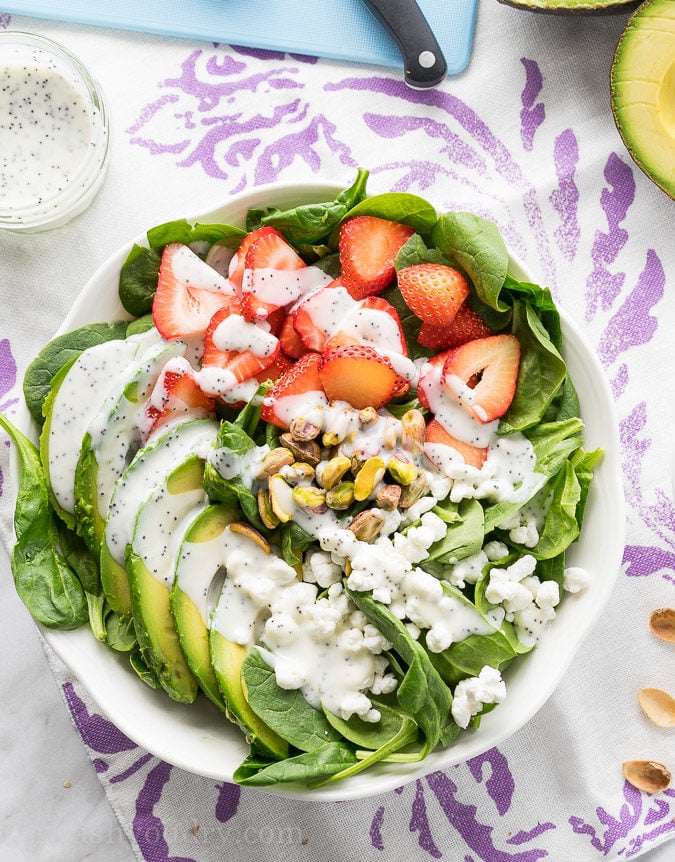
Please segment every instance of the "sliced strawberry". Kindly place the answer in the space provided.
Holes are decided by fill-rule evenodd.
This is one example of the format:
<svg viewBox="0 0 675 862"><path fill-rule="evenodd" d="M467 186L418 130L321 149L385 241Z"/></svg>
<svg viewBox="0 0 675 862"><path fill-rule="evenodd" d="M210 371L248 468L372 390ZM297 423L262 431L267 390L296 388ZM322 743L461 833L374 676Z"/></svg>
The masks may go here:
<svg viewBox="0 0 675 862"><path fill-rule="evenodd" d="M203 335L213 314L231 300L232 289L228 281L198 257L189 247L179 243L172 243L165 247L162 255L157 288L153 302L152 313L154 323L163 338L169 340Z"/></svg>
<svg viewBox="0 0 675 862"><path fill-rule="evenodd" d="M442 385L468 412L481 422L485 423L501 417L510 405L515 393L520 361L520 343L514 335L502 334L473 340L447 352L442 375Z"/></svg>
<svg viewBox="0 0 675 862"><path fill-rule="evenodd" d="M288 371L292 368L294 364L293 360L286 355L280 350L277 355L275 360L272 364L256 375L256 379L261 383L270 380L276 382Z"/></svg>
<svg viewBox="0 0 675 862"><path fill-rule="evenodd" d="M296 359L300 358L307 350L302 340L295 327L295 312L289 312L284 319L281 325L278 335L283 353L287 356Z"/></svg>
<svg viewBox="0 0 675 862"><path fill-rule="evenodd" d="M215 409L215 400L203 393L196 382L193 369L185 359L177 359L169 362L159 377L146 406L146 416L150 423L148 436L172 419L187 416L194 418L202 418L214 415Z"/></svg>
<svg viewBox="0 0 675 862"><path fill-rule="evenodd" d="M338 244L343 283L354 299L360 299L377 294L393 282L395 277L394 260L399 250L415 231L409 226L377 217L364 215L347 219L340 228Z"/></svg>
<svg viewBox="0 0 675 862"><path fill-rule="evenodd" d="M452 321L447 325L439 326L427 323L423 323L418 336L418 340L421 345L436 350L443 350L453 348L472 340L489 336L493 334L492 330L472 308L465 301L460 307Z"/></svg>
<svg viewBox="0 0 675 862"><path fill-rule="evenodd" d="M230 262L228 275L231 282L240 296L241 293L246 254L251 244L259 238L266 235L272 234L277 235L283 238L279 231L275 228L270 226L265 226L252 231L245 236L237 249Z"/></svg>
<svg viewBox="0 0 675 862"><path fill-rule="evenodd" d="M306 264L293 248L278 231L263 233L250 243L245 254L242 288L242 314L250 321L267 317L278 309L284 307L297 300L306 288L302 279L287 275L293 272L306 269Z"/></svg>
<svg viewBox="0 0 675 862"><path fill-rule="evenodd" d="M404 300L413 313L424 322L436 326L446 325L451 322L469 293L470 288L464 276L456 269L441 264L424 263L403 268L398 272L397 279L400 292Z"/></svg>
<svg viewBox="0 0 675 862"><path fill-rule="evenodd" d="M317 393L325 398L322 384L318 371L320 359L320 354L311 352L305 354L292 365L279 379L269 391L263 402L261 410L261 417L265 421L286 429L289 425L284 414L284 399L289 398L297 399L303 396L314 397Z"/></svg>
<svg viewBox="0 0 675 862"><path fill-rule="evenodd" d="M348 345L331 349L322 353L318 369L319 377L329 401L344 401L359 409L369 406L380 408L398 394L406 392L409 386L408 382L395 371L390 360L376 352L373 348L363 345Z"/></svg>
<svg viewBox="0 0 675 862"><path fill-rule="evenodd" d="M407 344L399 316L394 306L383 298L378 296L370 296L354 304L340 323L338 329L332 333L324 345L325 349L351 344L364 344L373 348L384 355L394 352L407 357Z"/></svg>
<svg viewBox="0 0 675 862"><path fill-rule="evenodd" d="M442 469L447 460L444 452L430 447L426 444L435 444L449 447L459 454L466 464L480 469L486 460L488 451L487 447L477 447L456 438L450 434L438 420L432 419L427 426L425 437L425 453L427 458L438 467Z"/></svg>
<svg viewBox="0 0 675 862"><path fill-rule="evenodd" d="M246 381L269 368L276 360L280 351L279 341L275 336L260 327L245 320L241 315L241 306L234 298L228 307L221 308L213 317L205 333L202 369L218 368L229 372L227 379L223 377L226 392L228 379L232 386Z"/></svg>
<svg viewBox="0 0 675 862"><path fill-rule="evenodd" d="M356 302L342 286L336 286L332 283L311 292L299 302L294 313L294 327L306 349L317 351L322 351L328 340L339 328L342 322L354 309L358 307Z"/></svg>

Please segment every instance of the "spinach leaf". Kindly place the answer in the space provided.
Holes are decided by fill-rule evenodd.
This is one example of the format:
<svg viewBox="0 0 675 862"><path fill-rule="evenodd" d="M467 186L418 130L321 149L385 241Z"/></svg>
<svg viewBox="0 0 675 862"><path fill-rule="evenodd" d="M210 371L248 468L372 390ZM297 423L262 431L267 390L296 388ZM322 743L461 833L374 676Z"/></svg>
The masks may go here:
<svg viewBox="0 0 675 862"><path fill-rule="evenodd" d="M259 211L250 213L247 219L247 228L252 229L262 226L274 226L295 246L314 245L327 242L335 227L346 217L350 210L365 198L368 172L359 168L355 181L352 186L344 190L331 202L302 205L285 211L270 210L265 213Z"/></svg>
<svg viewBox="0 0 675 862"><path fill-rule="evenodd" d="M127 338L131 336L145 333L154 327L154 321L151 313L148 313L139 318L133 320L128 323L126 330L126 336Z"/></svg>
<svg viewBox="0 0 675 862"><path fill-rule="evenodd" d="M249 522L265 535L269 535L269 530L263 523L260 517L256 495L244 485L240 477L235 477L226 480L208 460L204 469L203 486L211 501L231 505L238 505Z"/></svg>
<svg viewBox="0 0 675 862"><path fill-rule="evenodd" d="M580 490L580 496L576 511L576 515L579 531L581 531L590 485L593 478L595 465L603 458L604 454L603 449L597 449L591 452L587 452L580 449L573 455L571 460L575 470L579 484Z"/></svg>
<svg viewBox="0 0 675 862"><path fill-rule="evenodd" d="M462 679L473 676L478 676L482 668L487 665L502 670L519 654L502 631L496 631L488 635L471 634L465 639L453 644L441 653L429 653L429 659L446 683L453 688Z"/></svg>
<svg viewBox="0 0 675 862"><path fill-rule="evenodd" d="M408 666L395 694L403 711L413 718L425 737L425 744L415 759L423 759L438 743L455 735L459 731L450 714L452 694L432 664L422 644L412 638L403 623L394 616L389 609L374 600L370 595L346 590L356 605L393 645L395 651Z"/></svg>
<svg viewBox="0 0 675 862"><path fill-rule="evenodd" d="M120 270L118 291L121 304L129 314L135 317L141 317L151 311L154 297L156 291L161 261L161 254L155 249L147 248L134 244Z"/></svg>
<svg viewBox="0 0 675 862"><path fill-rule="evenodd" d="M49 503L48 492L37 449L31 441L0 413L0 426L5 429L15 444L21 463L14 520L16 539L11 555L11 566L17 593L34 618L47 628L74 629L85 623L88 618L87 602L81 584L58 548L59 538L57 519Z"/></svg>
<svg viewBox="0 0 675 862"><path fill-rule="evenodd" d="M560 389L567 375L567 369L564 361L536 313L531 304L518 301L513 306L512 333L520 340L521 352L516 391L510 406L500 423L500 432L521 431L534 426L541 421L553 399Z"/></svg>
<svg viewBox="0 0 675 862"><path fill-rule="evenodd" d="M280 688L277 684L273 669L266 663L259 649L253 648L247 654L242 664L242 676L246 685L249 706L268 727L299 750L307 752L321 748L326 742L339 741L339 735L331 726L324 714L310 705L305 699L299 690L289 690Z"/></svg>
<svg viewBox="0 0 675 862"><path fill-rule="evenodd" d="M65 364L72 361L85 349L107 341L125 338L127 324L124 320L111 323L103 323L89 324L54 338L45 346L27 368L23 382L23 393L29 412L38 425L42 425L43 421L42 407L50 389L52 378Z"/></svg>
<svg viewBox="0 0 675 862"><path fill-rule="evenodd" d="M104 611L104 622L106 633L106 644L117 652L129 652L133 650L138 646L136 636L135 629L132 617L121 617L106 605Z"/></svg>
<svg viewBox="0 0 675 862"><path fill-rule="evenodd" d="M554 557L566 550L569 545L578 538L579 528L576 517L576 509L581 497L581 488L572 463L568 460L562 469L548 485L548 490L553 496L546 512L545 521L536 546L529 551L536 559L545 559Z"/></svg>
<svg viewBox="0 0 675 862"><path fill-rule="evenodd" d="M233 776L236 783L246 786L263 786L288 782L305 782L311 779L333 774L339 772L352 765L358 764L358 760L351 747L342 742L327 742L320 747L284 760L270 763L257 771L253 771L255 760L248 757L236 771Z"/></svg>
<svg viewBox="0 0 675 862"><path fill-rule="evenodd" d="M86 594L97 595L101 593L100 573L98 560L94 557L81 537L71 529L62 524L58 524L59 544L65 559L76 575Z"/></svg>
<svg viewBox="0 0 675 862"><path fill-rule="evenodd" d="M484 540L484 511L480 501L473 499L465 499L458 503L452 503L447 500L440 503L433 509L448 525L447 532L443 538L433 544L429 549L428 560L446 564L451 564L474 555L481 550Z"/></svg>
<svg viewBox="0 0 675 862"><path fill-rule="evenodd" d="M129 655L129 659L130 665L142 681L152 689L161 689L161 684L155 672L146 662L140 648L134 648Z"/></svg>
<svg viewBox="0 0 675 862"><path fill-rule="evenodd" d="M355 715L346 720L332 713L324 708L324 713L328 721L341 737L363 749L374 751L387 744L400 733L404 727L413 726L415 730L414 739L416 734L416 726L409 716L399 710L376 700L371 698L372 706L380 712L381 717L378 722L367 722Z"/></svg>
<svg viewBox="0 0 675 862"><path fill-rule="evenodd" d="M239 428L252 439L255 439L260 425L262 404L265 396L273 385L272 381L266 381L259 386L254 395L240 411L234 423ZM218 445L228 445L225 443Z"/></svg>
<svg viewBox="0 0 675 862"><path fill-rule="evenodd" d="M281 525L280 531L281 537L281 551L284 561L289 565L294 567L301 564L303 560L303 554L307 549L316 544L316 538L307 532L294 521L290 521Z"/></svg>
<svg viewBox="0 0 675 862"><path fill-rule="evenodd" d="M508 272L509 256L503 238L495 224L472 214L464 212L450 212L440 216L432 232L432 243L449 259L457 262L466 273L473 284L481 301L498 312L505 312L508 307L499 297Z"/></svg>
<svg viewBox="0 0 675 862"><path fill-rule="evenodd" d="M194 243L206 243L210 246L216 244L226 245L235 248L240 244L246 232L240 228L224 224L192 224L185 219L180 219L156 226L147 231L148 246L155 249L162 248L171 243L179 243L187 245Z"/></svg>
<svg viewBox="0 0 675 862"><path fill-rule="evenodd" d="M394 306L398 314L405 337L409 356L413 360L423 357L429 357L433 355L433 350L420 344L418 340L419 333L423 322L409 309L396 285L392 285L381 292L381 297Z"/></svg>
<svg viewBox="0 0 675 862"><path fill-rule="evenodd" d="M434 208L429 202L418 196L409 193L397 192L389 192L366 198L351 209L349 213L349 218L361 215L368 215L390 220L412 227L417 234L424 238L430 237L437 221L437 214Z"/></svg>

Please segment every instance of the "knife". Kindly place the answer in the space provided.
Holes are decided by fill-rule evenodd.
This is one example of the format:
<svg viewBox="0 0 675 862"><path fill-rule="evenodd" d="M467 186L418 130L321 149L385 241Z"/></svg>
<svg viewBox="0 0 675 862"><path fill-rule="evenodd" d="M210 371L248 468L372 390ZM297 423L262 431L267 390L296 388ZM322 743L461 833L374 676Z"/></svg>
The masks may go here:
<svg viewBox="0 0 675 862"><path fill-rule="evenodd" d="M422 11L415 0L363 0L396 42L404 62L404 81L410 88L423 89L433 87L442 81L447 73L447 64L439 45Z"/></svg>

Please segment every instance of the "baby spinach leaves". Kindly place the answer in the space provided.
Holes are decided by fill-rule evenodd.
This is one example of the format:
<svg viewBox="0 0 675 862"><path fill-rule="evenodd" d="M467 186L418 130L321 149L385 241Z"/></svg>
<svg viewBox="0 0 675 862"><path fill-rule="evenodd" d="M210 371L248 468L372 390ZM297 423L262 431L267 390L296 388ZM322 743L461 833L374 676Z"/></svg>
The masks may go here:
<svg viewBox="0 0 675 862"><path fill-rule="evenodd" d="M47 628L74 629L85 623L88 618L87 603L82 585L59 549L59 534L57 518L50 505L47 486L36 446L0 413L0 424L12 438L22 465L19 479L14 521L16 541L11 554L11 564L17 593L34 618Z"/></svg>

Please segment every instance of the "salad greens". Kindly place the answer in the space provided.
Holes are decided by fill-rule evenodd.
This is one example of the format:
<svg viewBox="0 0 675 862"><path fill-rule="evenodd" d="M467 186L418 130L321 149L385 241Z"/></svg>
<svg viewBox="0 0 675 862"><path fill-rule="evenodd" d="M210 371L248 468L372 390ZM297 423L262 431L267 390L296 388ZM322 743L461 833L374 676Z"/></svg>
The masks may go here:
<svg viewBox="0 0 675 862"><path fill-rule="evenodd" d="M281 689L263 648L250 648L241 665L241 678L251 711L289 746L289 756L276 761L251 735L250 753L234 774L234 781L252 786L298 781L315 786L349 777L378 762L418 761L439 746L449 746L461 731L452 714L453 690L463 680L477 676L486 665L502 671L532 646L521 642L512 621L494 622L494 606L485 595L491 570L511 566L526 554L536 559L538 578L562 585L566 550L579 538L593 473L603 453L584 451L578 399L564 360L560 317L548 289L517 280L509 271L509 255L496 225L469 213L453 212L439 216L426 200L404 192L366 196L367 171L359 170L354 183L330 201L282 210L275 208L249 210L245 229L228 225L193 225L181 219L148 230L146 246L134 245L120 271L119 294L122 305L135 320L89 324L52 340L29 366L24 379L24 396L31 415L40 426L52 408L50 391L82 351L103 342L143 332L153 326L151 311L164 246L181 242L205 255L214 244L236 248L248 231L264 226L276 227L307 261L335 272L338 228L348 218L365 214L410 225L416 231L395 257L396 270L421 263L448 263L464 272L472 288L468 303L495 332L515 334L522 349L515 397L499 425L499 434L523 433L533 446L540 483L526 500L493 502L484 499L438 500L432 511L448 528L444 536L432 544L420 568L442 581L444 591L493 624L489 634L472 634L438 653L371 593L345 588L350 600L387 641L386 657L397 682L395 691L372 698L381 718L375 722L343 717L310 705L299 690ZM98 560L85 543L86 525L59 507L51 493L48 472L37 448L1 414L0 423L14 441L21 465L15 520L16 541L11 560L17 592L36 621L50 628L71 629L89 622L95 637L128 656L130 665L143 681L155 688L161 683L144 660L133 618L114 612L101 586ZM257 496L239 476L225 478L210 459L205 464L203 484L210 502L236 506L243 520L272 544L287 563L300 571L307 554L318 548L315 537L293 520L273 526L262 520ZM260 406L272 383L268 380L242 410L220 405L216 448L238 457L265 445L278 446L280 429L261 420ZM411 359L424 359L435 352L419 342L421 322L410 310L394 285L381 293L398 311ZM457 563L476 557L489 542L501 543L502 556L486 560L475 581L460 587L447 583L446 574ZM546 512L535 546L525 546L504 526L527 504ZM422 407L413 391L386 406L395 417ZM356 516L366 504L354 501L343 515ZM419 525L419 519L401 530L405 534ZM471 719L471 728L480 725L480 713ZM486 702L482 714L495 707Z"/></svg>

